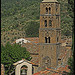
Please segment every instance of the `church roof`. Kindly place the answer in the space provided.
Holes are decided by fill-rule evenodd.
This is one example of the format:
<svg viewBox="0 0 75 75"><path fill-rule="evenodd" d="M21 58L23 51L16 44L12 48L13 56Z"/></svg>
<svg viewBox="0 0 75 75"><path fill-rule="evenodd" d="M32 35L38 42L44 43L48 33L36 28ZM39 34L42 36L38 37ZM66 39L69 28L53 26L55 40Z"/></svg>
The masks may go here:
<svg viewBox="0 0 75 75"><path fill-rule="evenodd" d="M56 0L44 0L41 2L59 2Z"/></svg>
<svg viewBox="0 0 75 75"><path fill-rule="evenodd" d="M17 65L22 63L25 62L29 63L33 65L37 65L36 64L32 62L25 59L23 59L21 60L16 62L12 65Z"/></svg>

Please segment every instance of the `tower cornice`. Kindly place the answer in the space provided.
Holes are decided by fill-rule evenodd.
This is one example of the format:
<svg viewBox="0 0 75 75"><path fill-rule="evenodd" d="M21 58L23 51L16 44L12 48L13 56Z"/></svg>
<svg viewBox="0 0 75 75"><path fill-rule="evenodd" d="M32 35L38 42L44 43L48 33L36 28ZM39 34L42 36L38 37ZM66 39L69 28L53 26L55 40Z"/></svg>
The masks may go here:
<svg viewBox="0 0 75 75"><path fill-rule="evenodd" d="M39 30L61 30L61 28L39 28Z"/></svg>
<svg viewBox="0 0 75 75"><path fill-rule="evenodd" d="M51 14L40 14L40 16L61 16L58 14L53 15Z"/></svg>
<svg viewBox="0 0 75 75"><path fill-rule="evenodd" d="M40 16L61 16L58 14L53 15L51 14L40 14Z"/></svg>
<svg viewBox="0 0 75 75"><path fill-rule="evenodd" d="M38 45L58 45L62 43L60 43L38 43Z"/></svg>

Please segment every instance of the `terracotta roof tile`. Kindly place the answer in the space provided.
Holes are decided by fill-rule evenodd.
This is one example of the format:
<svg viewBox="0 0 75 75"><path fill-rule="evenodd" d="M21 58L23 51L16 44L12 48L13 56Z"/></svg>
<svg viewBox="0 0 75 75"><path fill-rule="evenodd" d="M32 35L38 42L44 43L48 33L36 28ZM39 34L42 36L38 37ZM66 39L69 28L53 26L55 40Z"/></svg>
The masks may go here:
<svg viewBox="0 0 75 75"><path fill-rule="evenodd" d="M34 43L39 43L39 38L37 37L33 37L29 38L25 38L25 39L30 41Z"/></svg>
<svg viewBox="0 0 75 75"><path fill-rule="evenodd" d="M68 65L64 66L66 67L60 67L56 70L51 69L49 68L45 68L48 69L44 71L40 71L32 75L39 75L43 74L47 75L48 73L52 73L49 75L62 75L63 73L63 71L69 72L70 70L69 68L68 70Z"/></svg>

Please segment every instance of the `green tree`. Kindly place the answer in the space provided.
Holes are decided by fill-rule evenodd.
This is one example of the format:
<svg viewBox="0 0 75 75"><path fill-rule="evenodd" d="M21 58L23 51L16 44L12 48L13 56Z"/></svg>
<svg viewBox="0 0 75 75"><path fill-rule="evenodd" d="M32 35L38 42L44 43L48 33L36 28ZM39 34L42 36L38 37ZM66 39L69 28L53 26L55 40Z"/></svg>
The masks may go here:
<svg viewBox="0 0 75 75"><path fill-rule="evenodd" d="M8 75L12 70L13 72L14 65L13 67L13 63L18 62L16 61L22 60L22 58L29 60L32 58L30 58L30 54L28 51L27 52L25 47L21 47L21 45L17 44L15 44L11 45L8 41L7 43L4 47L2 44L1 49L1 63L4 64L5 68L5 71L6 75Z"/></svg>
<svg viewBox="0 0 75 75"><path fill-rule="evenodd" d="M68 8L69 16L73 19L73 23L72 28L73 26L72 33L72 56L68 61L68 63L70 67L71 71L70 71L69 75L74 75L74 0L68 0L68 5L69 3Z"/></svg>
<svg viewBox="0 0 75 75"><path fill-rule="evenodd" d="M74 0L68 0L68 7L69 17L70 15L73 19L74 17Z"/></svg>
<svg viewBox="0 0 75 75"><path fill-rule="evenodd" d="M26 36L29 37L35 37L39 36L39 25L41 25L37 22L32 21L28 23L30 24L27 26L26 32Z"/></svg>

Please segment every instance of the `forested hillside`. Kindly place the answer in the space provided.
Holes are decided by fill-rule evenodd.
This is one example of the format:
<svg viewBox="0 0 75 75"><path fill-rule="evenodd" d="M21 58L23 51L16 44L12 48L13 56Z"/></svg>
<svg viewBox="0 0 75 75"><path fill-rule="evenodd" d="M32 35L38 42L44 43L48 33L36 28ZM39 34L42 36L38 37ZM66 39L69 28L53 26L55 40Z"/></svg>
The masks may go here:
<svg viewBox="0 0 75 75"><path fill-rule="evenodd" d="M1 0L1 35L2 37L0 38L4 38L3 34L7 32L8 34L9 30L18 30L15 32L21 31L25 31L25 37L37 37L39 32L40 18L39 19L40 15L40 2L43 0L6 0L8 1L4 0ZM62 35L65 35L70 36L72 32L72 28L73 20L71 16L70 18L68 11L67 12L68 8L68 0L59 0L59 1L61 5L61 11L60 9L61 13L61 23ZM7 36L9 39L11 36L10 37ZM2 40L6 40L8 39L4 39ZM31 29L29 32L30 27ZM71 14L73 14L72 12ZM14 31L12 32L14 33ZM14 36L16 35L12 35Z"/></svg>

